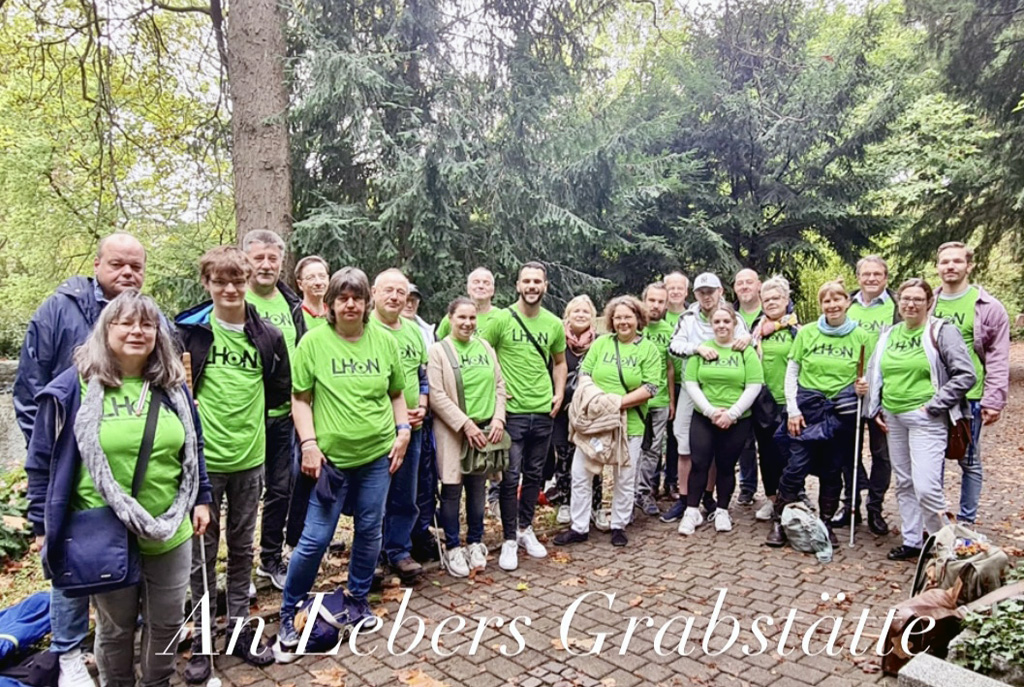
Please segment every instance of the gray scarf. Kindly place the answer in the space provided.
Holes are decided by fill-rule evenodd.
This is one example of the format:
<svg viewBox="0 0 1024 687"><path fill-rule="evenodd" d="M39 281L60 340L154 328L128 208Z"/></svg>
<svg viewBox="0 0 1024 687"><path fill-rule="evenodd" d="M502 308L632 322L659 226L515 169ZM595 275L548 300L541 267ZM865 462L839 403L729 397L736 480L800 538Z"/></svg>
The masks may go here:
<svg viewBox="0 0 1024 687"><path fill-rule="evenodd" d="M74 425L76 439L81 456L99 494L112 509L129 531L144 539L166 542L174 535L194 505L198 490L198 464L197 437L189 401L181 386L166 392L185 430L185 440L182 464L182 474L177 494L169 509L157 517L150 515L113 477L108 459L99 443L100 426L103 414L104 386L96 377L89 382Z"/></svg>

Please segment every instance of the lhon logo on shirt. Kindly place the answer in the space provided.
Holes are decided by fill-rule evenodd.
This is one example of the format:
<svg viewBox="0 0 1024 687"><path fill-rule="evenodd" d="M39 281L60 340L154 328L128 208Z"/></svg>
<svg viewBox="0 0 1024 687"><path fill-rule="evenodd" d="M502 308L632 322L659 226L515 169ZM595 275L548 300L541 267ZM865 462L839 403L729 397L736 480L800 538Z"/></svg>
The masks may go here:
<svg viewBox="0 0 1024 687"><path fill-rule="evenodd" d="M377 375L381 373L381 367L379 361L375 359L368 358L364 361L352 359L345 359L331 358L331 364L332 374L335 376L358 376Z"/></svg>
<svg viewBox="0 0 1024 687"><path fill-rule="evenodd" d="M829 343L820 343L809 349L808 354L811 355L852 358L854 354L853 348L846 346L839 346Z"/></svg>
<svg viewBox="0 0 1024 687"><path fill-rule="evenodd" d="M210 363L220 366L247 369L259 369L259 363L256 351L247 351L240 353L221 346L213 345L209 357Z"/></svg>

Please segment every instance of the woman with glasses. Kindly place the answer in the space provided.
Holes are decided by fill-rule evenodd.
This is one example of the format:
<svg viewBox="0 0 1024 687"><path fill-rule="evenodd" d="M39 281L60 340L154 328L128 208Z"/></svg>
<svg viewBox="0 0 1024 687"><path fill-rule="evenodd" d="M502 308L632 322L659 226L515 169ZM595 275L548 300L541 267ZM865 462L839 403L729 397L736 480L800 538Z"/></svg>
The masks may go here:
<svg viewBox="0 0 1024 687"><path fill-rule="evenodd" d="M896 495L901 517L903 543L889 551L890 560L916 560L920 555L925 529L932 535L946 523L947 502L943 489L943 471L949 422L955 422L966 413L965 397L976 379L971 357L958 327L929 315L934 299L932 288L923 279L915 278L902 283L897 293L899 311L902 321L881 335L869 368L871 394L867 413L887 433L890 459L896 479Z"/></svg>
<svg viewBox="0 0 1024 687"><path fill-rule="evenodd" d="M77 546L76 523L90 522L108 506L137 542L141 566L139 583L91 596L96 608L96 659L102 685L135 685L135 632L140 614L142 621L140 661L143 685L169 685L174 672L175 653L163 654L184 623L184 603L189 583L193 534L202 535L210 521L211 486L205 469L199 420L185 381L185 371L154 301L129 288L106 305L87 341L75 351L74 365L42 390L26 464L29 483L29 519L43 540L43 565L58 587L67 570L100 567L112 553L99 545L101 527L90 524ZM144 437L153 403L154 420L151 448L146 451Z"/></svg>

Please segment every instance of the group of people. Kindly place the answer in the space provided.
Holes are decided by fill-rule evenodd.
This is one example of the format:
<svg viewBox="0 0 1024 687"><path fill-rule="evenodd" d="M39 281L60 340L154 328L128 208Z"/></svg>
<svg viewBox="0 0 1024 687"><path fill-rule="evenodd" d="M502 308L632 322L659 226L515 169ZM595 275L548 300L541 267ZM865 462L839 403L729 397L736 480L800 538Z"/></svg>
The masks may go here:
<svg viewBox="0 0 1024 687"><path fill-rule="evenodd" d="M412 585L427 558L440 557L449 574L464 577L488 565L483 524L489 501L502 526L498 567L516 570L520 551L539 559L548 553L532 528L542 489L566 528L552 539L559 546L588 541L591 527L609 531L612 546L625 546L636 513L674 523L685 536L709 521L719 533L731 530L730 505L739 483L738 506L753 506L759 475L767 498L755 517L772 522L766 544L785 544L780 518L784 506L803 499L807 474L819 477L818 512L830 531L860 519L861 490L867 489L868 526L878 535L889 533L881 508L893 472L904 540L888 554L894 561L916 557L925 532L935 532L947 519L942 477L948 425L967 419L974 439L964 459L959 521L975 521L981 487L980 431L999 419L1008 389L1009 323L1004 307L970 280L973 253L961 242L938 249L939 289L913 278L891 292L885 260L869 255L857 264L858 290L849 295L840 281L820 285L818 321L799 323L786 279L741 270L733 281L736 303L726 302L720 277L704 272L693 281L694 304L687 305L690 282L678 271L648 285L640 298L619 295L608 302L601 317L587 295L570 299L561 320L541 305L549 285L544 263L527 262L516 273L516 301L507 307L494 306L495 278L487 268L475 269L435 330L417 314L422 295L399 269L387 269L372 279L354 266L333 272L320 256L304 256L295 267L296 294L281 280L286 246L273 232L254 231L236 246L215 247L199 259L199 278L210 299L168 320L142 289L146 251L130 234L114 234L100 241L92 278L73 277L42 305L30 322L14 387L17 418L28 442L29 512L51 580L52 650L60 655L61 687L92 685L79 648L88 631L90 596L72 590L75 549L68 522L93 509L110 508L136 542L141 571L133 585L95 590L97 663L102 685L134 684L133 631L142 615L142 684L169 684L174 657L161 654L184 623L186 598L200 599L214 575L222 530L227 544L226 610L232 624L247 620L257 524L260 530L258 574L282 591L281 624L272 649L246 624L232 650L253 665L295 660L299 639L294 617L310 591L343 514L353 519L344 620L352 625L371 615L368 598L375 572L382 563ZM184 677L195 684L209 677L212 662L196 637ZM870 476L853 460L862 422L870 433ZM602 507L604 467L614 481L610 510ZM674 501L664 513L656 502L662 493ZM465 540L459 525L465 491Z"/></svg>

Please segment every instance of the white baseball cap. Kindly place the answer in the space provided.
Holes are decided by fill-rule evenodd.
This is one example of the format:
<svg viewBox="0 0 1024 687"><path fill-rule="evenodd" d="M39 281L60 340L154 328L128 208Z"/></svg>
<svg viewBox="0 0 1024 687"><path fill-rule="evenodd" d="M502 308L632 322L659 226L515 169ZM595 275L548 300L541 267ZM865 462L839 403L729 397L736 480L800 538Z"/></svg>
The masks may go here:
<svg viewBox="0 0 1024 687"><path fill-rule="evenodd" d="M697 276L693 284L694 291L704 288L708 288L715 289L722 288L721 280L714 274L709 272L705 272Z"/></svg>

